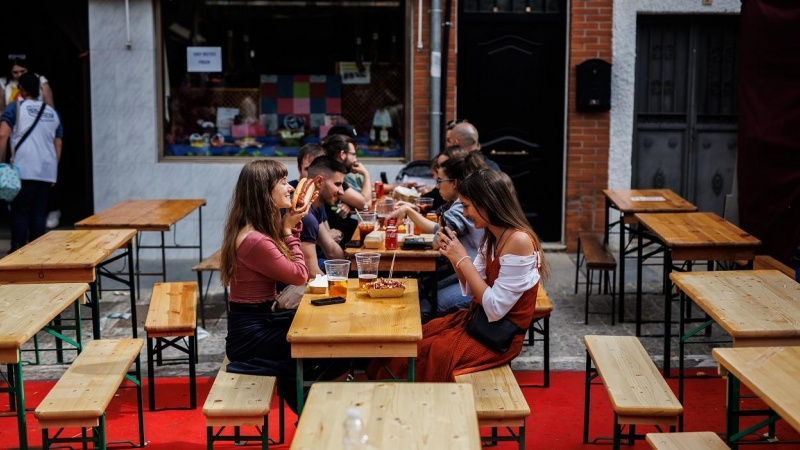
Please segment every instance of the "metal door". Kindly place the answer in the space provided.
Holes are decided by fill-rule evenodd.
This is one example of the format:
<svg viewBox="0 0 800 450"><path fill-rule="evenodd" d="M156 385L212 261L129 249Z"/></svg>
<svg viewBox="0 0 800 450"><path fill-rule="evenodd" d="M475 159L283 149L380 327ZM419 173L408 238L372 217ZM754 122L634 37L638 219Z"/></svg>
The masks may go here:
<svg viewBox="0 0 800 450"><path fill-rule="evenodd" d="M722 215L725 195L732 191L737 147L737 102L739 39L739 16L640 16L638 21L635 99L635 123L632 188L669 188L696 205L700 211L710 211Z"/></svg>
<svg viewBox="0 0 800 450"><path fill-rule="evenodd" d="M560 241L562 216L564 92L564 73L566 37L566 0L467 0L459 3L458 49L458 119L468 119L479 131L483 151L513 179L522 207L533 227L543 241Z"/></svg>

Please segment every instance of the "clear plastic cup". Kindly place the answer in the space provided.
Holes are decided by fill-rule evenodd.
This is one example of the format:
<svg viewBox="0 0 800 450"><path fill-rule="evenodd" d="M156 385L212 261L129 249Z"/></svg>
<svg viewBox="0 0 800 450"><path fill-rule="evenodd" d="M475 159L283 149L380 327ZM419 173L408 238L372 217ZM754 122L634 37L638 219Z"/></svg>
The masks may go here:
<svg viewBox="0 0 800 450"><path fill-rule="evenodd" d="M328 280L328 292L329 296L334 297L338 296L345 297L347 296L347 286L350 264L350 260L325 260L325 267Z"/></svg>
<svg viewBox="0 0 800 450"><path fill-rule="evenodd" d="M359 224L358 224L360 236L362 240L370 233L375 230L376 226L376 214L364 212L365 213L359 213Z"/></svg>
<svg viewBox="0 0 800 450"><path fill-rule="evenodd" d="M364 290L366 285L376 280L378 276L378 272L380 259L380 253L355 253L358 271L359 283L359 289Z"/></svg>
<svg viewBox="0 0 800 450"><path fill-rule="evenodd" d="M424 215L432 209L433 205L433 198L423 197L415 199L415 205L418 207L421 214Z"/></svg>

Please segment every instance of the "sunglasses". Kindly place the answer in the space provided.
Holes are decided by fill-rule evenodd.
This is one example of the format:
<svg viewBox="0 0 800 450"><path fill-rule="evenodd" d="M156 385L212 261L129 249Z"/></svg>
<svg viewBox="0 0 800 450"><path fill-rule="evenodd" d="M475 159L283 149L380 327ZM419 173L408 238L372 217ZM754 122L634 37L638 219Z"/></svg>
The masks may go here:
<svg viewBox="0 0 800 450"><path fill-rule="evenodd" d="M26 55L24 54L8 54L8 59L11 60L24 60L26 59Z"/></svg>
<svg viewBox="0 0 800 450"><path fill-rule="evenodd" d="M455 180L456 179L448 178L436 178L436 184L437 186L442 182L448 181L451 182Z"/></svg>

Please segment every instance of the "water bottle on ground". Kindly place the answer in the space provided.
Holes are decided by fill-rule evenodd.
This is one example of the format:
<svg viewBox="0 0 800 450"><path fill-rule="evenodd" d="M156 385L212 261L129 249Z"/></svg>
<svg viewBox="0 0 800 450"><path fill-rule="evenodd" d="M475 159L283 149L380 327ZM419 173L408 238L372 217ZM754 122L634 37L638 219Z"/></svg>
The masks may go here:
<svg viewBox="0 0 800 450"><path fill-rule="evenodd" d="M350 407L352 408L348 408L344 425L343 450L366 450L368 437L365 433L363 421L359 409Z"/></svg>

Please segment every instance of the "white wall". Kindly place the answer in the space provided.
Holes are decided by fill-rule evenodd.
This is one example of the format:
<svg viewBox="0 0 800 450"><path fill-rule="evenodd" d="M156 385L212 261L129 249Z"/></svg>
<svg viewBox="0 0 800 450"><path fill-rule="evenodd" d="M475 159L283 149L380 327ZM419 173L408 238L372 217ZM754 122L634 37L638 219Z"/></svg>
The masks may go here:
<svg viewBox="0 0 800 450"><path fill-rule="evenodd" d="M610 118L609 189L629 189L631 185L634 114L634 91L636 48L636 23L638 14L738 14L740 10L741 0L713 0L712 6L703 6L701 0L614 0L613 20L612 55L613 60L612 77L612 106Z"/></svg>
<svg viewBox="0 0 800 450"><path fill-rule="evenodd" d="M94 200L95 213L122 201L131 199L204 198L208 204L203 210L203 236L204 256L208 256L220 246L224 217L235 181L243 163L208 163L158 162L158 134L154 8L150 0L130 0L130 13L132 49L125 49L126 35L125 2L121 0L89 0L89 32L91 59L91 99L93 154ZM177 224L175 241L180 244L193 246L197 241L197 216L196 212ZM366 165L376 177L383 170L392 180L403 165L397 164ZM295 159L285 160L291 180L297 176ZM197 251L180 253L173 251L167 257L194 258ZM158 233L146 233L144 243L157 244ZM154 251L142 254L143 259L161 257ZM172 236L167 236L168 243L172 243Z"/></svg>

